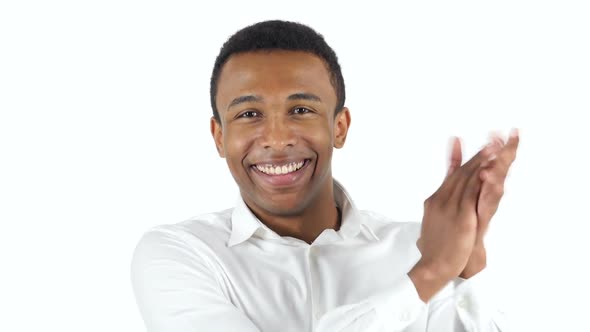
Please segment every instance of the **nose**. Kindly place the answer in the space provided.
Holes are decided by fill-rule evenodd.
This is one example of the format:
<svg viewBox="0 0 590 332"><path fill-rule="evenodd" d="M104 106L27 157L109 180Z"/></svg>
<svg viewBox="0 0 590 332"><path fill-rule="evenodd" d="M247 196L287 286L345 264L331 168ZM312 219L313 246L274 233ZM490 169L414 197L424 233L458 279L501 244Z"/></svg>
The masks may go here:
<svg viewBox="0 0 590 332"><path fill-rule="evenodd" d="M288 122L289 120L280 116L274 116L267 118L263 128L263 133L261 136L261 143L265 149L270 149L279 151L283 150L287 147L293 147L297 142L297 137L293 128Z"/></svg>

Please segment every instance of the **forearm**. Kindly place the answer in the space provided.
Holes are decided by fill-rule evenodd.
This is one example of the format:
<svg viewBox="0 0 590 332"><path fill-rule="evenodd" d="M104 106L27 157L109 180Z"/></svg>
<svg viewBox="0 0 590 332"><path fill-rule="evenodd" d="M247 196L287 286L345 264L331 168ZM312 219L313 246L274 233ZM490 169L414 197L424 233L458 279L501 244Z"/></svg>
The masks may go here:
<svg viewBox="0 0 590 332"><path fill-rule="evenodd" d="M441 268L437 268L430 264L424 263L423 261L419 261L408 273L409 278L411 279L421 300L426 303L430 301L431 298L451 281L452 277L446 277Z"/></svg>

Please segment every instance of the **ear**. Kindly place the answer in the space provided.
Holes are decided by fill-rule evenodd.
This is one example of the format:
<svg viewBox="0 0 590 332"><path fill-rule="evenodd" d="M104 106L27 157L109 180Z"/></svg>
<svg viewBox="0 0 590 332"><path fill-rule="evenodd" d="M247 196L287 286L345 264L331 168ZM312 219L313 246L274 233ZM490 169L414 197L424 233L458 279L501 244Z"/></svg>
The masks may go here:
<svg viewBox="0 0 590 332"><path fill-rule="evenodd" d="M334 148L343 148L347 135L347 133L351 123L351 118L349 109L347 107L343 107L336 117L334 127Z"/></svg>
<svg viewBox="0 0 590 332"><path fill-rule="evenodd" d="M210 122L210 127L211 133L215 143L218 153L221 158L225 158L225 153L223 145L223 132L221 124L216 120L214 116L212 116Z"/></svg>

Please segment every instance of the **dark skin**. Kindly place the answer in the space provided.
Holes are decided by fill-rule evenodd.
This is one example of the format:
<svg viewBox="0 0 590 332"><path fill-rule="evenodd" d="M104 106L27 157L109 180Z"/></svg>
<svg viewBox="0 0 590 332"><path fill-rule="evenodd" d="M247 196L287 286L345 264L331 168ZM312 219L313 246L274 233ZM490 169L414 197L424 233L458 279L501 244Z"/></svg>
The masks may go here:
<svg viewBox="0 0 590 332"><path fill-rule="evenodd" d="M511 165L515 161L519 143L519 135L517 130L513 130L506 141L499 133L491 133L489 146L490 145L495 157L492 161L486 162L482 165L483 169L480 173L480 179L483 181L476 208L478 223L477 233L474 247L467 264L461 273L460 277L467 279L475 275L486 267L487 256L484 242L484 238L492 218L496 212L504 192L504 185ZM458 138L453 138L449 166L447 177L461 167L462 161L461 145Z"/></svg>
<svg viewBox="0 0 590 332"><path fill-rule="evenodd" d="M224 157L246 203L256 216L279 235L295 237L311 244L324 229L339 229L338 214L334 200L331 166L332 150L343 147L350 124L350 112L346 107L335 117L336 94L329 78L329 73L322 59L308 53L284 51L245 53L232 56L223 67L218 84L217 102L221 123L211 118L211 130L220 156ZM299 180L291 184L276 186L262 180L252 165L283 164L290 161L304 161L308 162Z"/></svg>
<svg viewBox="0 0 590 332"><path fill-rule="evenodd" d="M513 131L506 144L499 136L493 137L492 142L462 166L460 143L454 139L451 155L451 161L447 177L437 191L425 201L421 236L417 244L422 256L418 263L412 268L408 274L414 284L421 299L426 303L443 287L455 277L469 278L481 271L486 265L486 252L483 240L492 217L496 211L503 193L504 183L510 166L515 159L519 141L518 131Z"/></svg>
<svg viewBox="0 0 590 332"><path fill-rule="evenodd" d="M279 235L297 238L310 244L326 229L339 229L340 223L334 198L331 162L333 149L343 147L350 124L350 111L346 107L335 116L336 96L326 64L317 56L305 52L275 51L251 52L233 55L223 67L219 80L216 104L221 121L211 118L211 130L219 155L225 159L247 205L262 222ZM415 285L422 300L426 302L449 281L458 276L469 278L486 267L486 254L483 238L502 196L506 174L516 155L518 136L510 138L506 144L499 136L492 139L493 144L462 165L460 143L454 141L448 175L437 192L426 201L421 236L417 244L423 257L408 274ZM304 164L289 181L275 181L276 176L260 172L259 166L267 172L274 166Z"/></svg>

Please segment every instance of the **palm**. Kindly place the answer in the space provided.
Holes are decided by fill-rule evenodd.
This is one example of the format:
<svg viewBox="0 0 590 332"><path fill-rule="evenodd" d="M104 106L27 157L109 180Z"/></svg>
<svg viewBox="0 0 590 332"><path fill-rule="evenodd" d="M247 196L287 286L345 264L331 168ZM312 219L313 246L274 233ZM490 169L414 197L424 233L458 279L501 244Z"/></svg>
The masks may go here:
<svg viewBox="0 0 590 332"><path fill-rule="evenodd" d="M514 160L519 139L516 131L509 139L507 143L497 134L492 134L490 138L490 144L493 144L496 150L496 158L488 162L484 167L484 171L481 172L483 181L477 205L478 225L485 230L489 222L497 210L504 190L504 184L508 169ZM459 138L454 138L453 144L451 150L450 163L447 175L449 175L462 164L462 157L461 144Z"/></svg>

